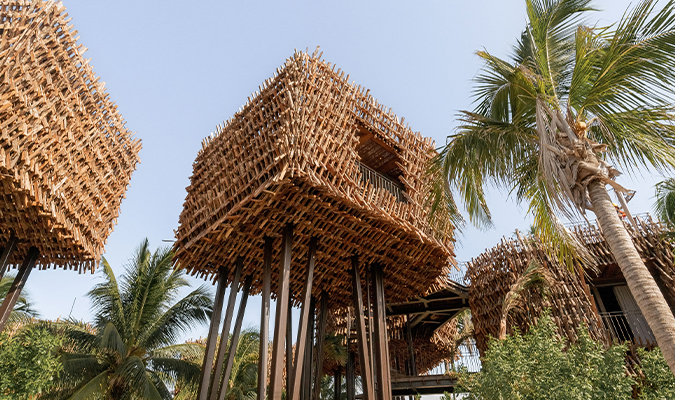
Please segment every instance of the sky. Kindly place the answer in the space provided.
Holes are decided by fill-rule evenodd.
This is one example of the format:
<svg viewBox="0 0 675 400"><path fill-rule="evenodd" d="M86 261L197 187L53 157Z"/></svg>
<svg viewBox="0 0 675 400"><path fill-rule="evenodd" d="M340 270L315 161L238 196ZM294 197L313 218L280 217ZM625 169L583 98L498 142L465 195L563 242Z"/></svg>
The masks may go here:
<svg viewBox="0 0 675 400"><path fill-rule="evenodd" d="M162 241L173 239L200 141L237 111L251 94L297 49L313 51L319 45L325 59L343 69L355 83L366 87L377 100L405 119L412 129L442 145L455 128L457 111L472 108L471 81L482 66L474 51L485 49L505 58L525 25L525 2L520 0L337 1L133 1L63 0L93 66L127 122L127 127L142 139L141 162L133 176L118 222L107 243L105 256L118 276L124 272L124 265L143 238L149 238L152 248L169 244ZM73 317L90 321L92 313L86 294L101 278L100 273L79 275L68 270L34 271L25 288L43 318ZM493 229L485 232L469 228L458 239L456 257L464 262L496 244L502 236L510 236L515 229L527 230L530 224L526 207L516 205L506 194L492 189L488 200L496 223ZM629 205L633 213L650 211L653 201L653 184L664 178L644 171L633 178L622 176L617 181L638 193ZM630 3L624 0L595 2L604 11L592 14L590 18L604 26L618 19ZM260 296L250 299L243 326L259 325ZM207 326L195 327L186 337L206 336ZM194 279L195 286L205 283Z"/></svg>

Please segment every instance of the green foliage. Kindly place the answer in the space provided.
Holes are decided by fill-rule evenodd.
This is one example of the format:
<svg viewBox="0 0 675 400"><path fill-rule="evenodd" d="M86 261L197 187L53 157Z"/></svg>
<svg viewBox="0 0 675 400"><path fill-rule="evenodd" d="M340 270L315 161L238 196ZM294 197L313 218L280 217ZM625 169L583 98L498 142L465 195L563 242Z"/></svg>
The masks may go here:
<svg viewBox="0 0 675 400"><path fill-rule="evenodd" d="M664 223L666 230L665 234L666 238L672 241L675 240L675 179L670 178L660 182L656 186L656 191L654 208L656 215L660 221Z"/></svg>
<svg viewBox="0 0 675 400"><path fill-rule="evenodd" d="M173 399L170 389L178 382L196 382L200 373L200 364L189 361L189 357L201 351L198 344L174 344L180 335L196 325L208 322L212 309L212 296L204 285L182 298L177 298L180 289L190 286L183 271L174 269L171 250L164 248L150 253L148 241L144 240L136 251L119 283L107 261L102 261L104 281L93 288L89 293L93 306L95 318L94 326L68 321L46 324L50 329L63 335L66 339L61 356L64 370L57 381L55 387L46 398L96 399Z"/></svg>
<svg viewBox="0 0 675 400"><path fill-rule="evenodd" d="M33 398L53 385L53 381L62 370L62 366L57 354L57 350L62 343L63 339L50 333L49 331L35 327L26 327L10 338L6 333L0 334L0 399L28 399Z"/></svg>
<svg viewBox="0 0 675 400"><path fill-rule="evenodd" d="M476 52L485 64L474 80L475 109L460 112L458 128L430 166L432 210L442 218L461 228L464 219L450 192L454 192L462 202L472 224L487 229L493 225L484 188L495 187L515 196L517 202L527 204L538 238L562 260L569 261L579 255L573 239L562 227L556 215L574 216L584 204L573 204L560 182L550 181L544 172L549 166L541 162L542 141L537 104L544 104L547 109L564 114L566 122L580 134L606 147L605 159L631 173L638 167L651 167L664 171L675 166L675 126L671 99L675 78L675 2L668 0L659 11L655 0L642 0L625 13L620 21L610 27L586 21L587 16L594 8L592 0L525 0L528 22L510 57L501 59L486 51Z"/></svg>
<svg viewBox="0 0 675 400"><path fill-rule="evenodd" d="M501 341L492 340L482 364L481 373L463 375L461 381L462 387L470 392L467 398L472 400L493 399L552 400L581 399L596 400L631 399L632 389L635 379L626 373L625 362L626 347L622 346L614 346L605 350L600 343L593 341L584 329L580 329L578 342L569 345L556 334L556 328L551 318L546 314L526 335L516 333Z"/></svg>
<svg viewBox="0 0 675 400"><path fill-rule="evenodd" d="M675 399L675 376L670 370L660 349L657 348L651 351L639 350L640 364L637 369L644 375L644 379L641 383L641 390L638 398L648 400L656 400Z"/></svg>
<svg viewBox="0 0 675 400"><path fill-rule="evenodd" d="M23 290L18 299L9 319L8 326L25 323L39 316L38 312L34 308L33 304L25 290ZM0 281L0 301L4 300L15 278L15 275L5 275Z"/></svg>
<svg viewBox="0 0 675 400"><path fill-rule="evenodd" d="M640 365L636 367L638 375L630 375L626 369L626 346L616 345L606 349L598 342L592 340L585 329L579 329L577 342L570 344L558 336L552 319L547 313L524 335L517 332L503 340L492 339L486 355L482 361L482 371L478 373L463 373L460 378L460 390L469 392L465 398L471 400L513 399L524 400L565 400L569 399L606 400L632 399L633 388L637 389L639 399L662 400L675 398L675 378L658 348L651 351L639 350ZM443 399L448 400L452 398L450 394L446 394Z"/></svg>

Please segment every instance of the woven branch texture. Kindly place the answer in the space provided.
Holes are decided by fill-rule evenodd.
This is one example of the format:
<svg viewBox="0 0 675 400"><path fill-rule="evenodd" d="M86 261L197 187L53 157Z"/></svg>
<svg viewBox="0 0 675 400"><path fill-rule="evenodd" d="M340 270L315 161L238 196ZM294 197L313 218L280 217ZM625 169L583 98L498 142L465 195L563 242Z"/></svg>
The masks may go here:
<svg viewBox="0 0 675 400"><path fill-rule="evenodd" d="M104 250L104 245L116 222L121 202L139 158L140 140L133 139L115 105L83 55L86 49L77 42L77 35L61 2L48 1L1 1L0 6L1 27L0 33L0 243L6 243L13 232L20 242L9 263L18 264L24 258L29 247L36 246L40 252L39 267L44 268L55 266L79 270L93 270Z"/></svg>
<svg viewBox="0 0 675 400"><path fill-rule="evenodd" d="M477 346L483 355L486 350L489 337L498 337L503 300L506 294L532 261L537 261L552 273L555 281L546 294L542 294L540 289L524 290L526 308L516 308L510 313L507 321L510 332L515 326L523 332L537 321L544 309L549 309L561 335L570 340L576 340L576 330L583 324L589 329L591 336L599 340L608 341L610 337L593 309L593 299L589 297L590 291L585 289L578 273L572 272L546 254L537 240L520 236L516 238L504 238L500 244L486 251L467 264L467 278L470 282L469 299ZM638 227L626 223L626 227L648 268L654 277L671 307L675 311L675 268L673 262L672 245L664 239L659 224L647 217L636 219ZM607 271L618 269L609 247L597 225L579 225L572 228L573 232L587 248L593 259L593 265L574 265L575 271L585 270L584 280L591 285Z"/></svg>
<svg viewBox="0 0 675 400"><path fill-rule="evenodd" d="M294 224L291 276L291 292L295 302L303 286L308 242L315 235L319 243L313 289L316 297L324 290L329 293L332 306L351 303L350 256L358 254L362 267L379 261L384 267L387 301L399 301L427 290L442 282L454 260L451 225L443 220L430 225L425 199L427 191L426 164L435 152L432 140L412 131L389 110L379 104L364 88L348 83L348 76L315 54L296 53L250 98L244 107L205 141L197 157L180 220L175 247L177 262L191 273L210 279L221 265L231 269L237 256L244 257L244 274L254 276L253 294L259 292L262 275L263 237L274 237L273 277L279 276L281 233L286 223ZM365 180L358 163L366 158L375 167L387 168L402 189L399 194ZM277 279L273 278L272 292L276 292Z"/></svg>

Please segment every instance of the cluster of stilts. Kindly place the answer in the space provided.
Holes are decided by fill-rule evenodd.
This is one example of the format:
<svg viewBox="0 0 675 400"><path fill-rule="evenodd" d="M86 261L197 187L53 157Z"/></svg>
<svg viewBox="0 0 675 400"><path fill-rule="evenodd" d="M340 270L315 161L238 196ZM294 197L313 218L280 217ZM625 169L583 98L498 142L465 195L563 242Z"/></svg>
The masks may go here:
<svg viewBox="0 0 675 400"><path fill-rule="evenodd" d="M267 236L264 240L264 257L262 283L262 296L257 399L281 399L284 389L288 400L318 399L320 394L324 354L324 339L326 335L330 292L323 289L319 299L319 313L315 312L315 299L312 294L318 238L314 237L309 242L304 286L299 302L301 308L295 347L292 340L291 295L289 288L293 234L293 226L289 223L283 231L278 289L276 296L276 314L270 355L269 321L271 302L271 291L273 240ZM373 290L373 302L364 303L359 258L355 254L351 258L351 271L355 316L348 321L348 332L356 331L355 339L348 335L346 348L351 349L351 342L356 345L358 356L351 350L344 370L348 400L356 397L356 372L360 374L364 399L391 400L390 367L387 340L383 270L377 263L369 267ZM222 266L218 272L216 295L213 313L208 335L198 396L199 400L223 400L226 394L247 301L253 278L245 270L241 256L236 261L218 349L216 349L218 330L221 320L228 277L228 269ZM233 316L238 287L243 278L244 283L238 312L228 348L228 337ZM335 373L335 394L342 393L342 366Z"/></svg>

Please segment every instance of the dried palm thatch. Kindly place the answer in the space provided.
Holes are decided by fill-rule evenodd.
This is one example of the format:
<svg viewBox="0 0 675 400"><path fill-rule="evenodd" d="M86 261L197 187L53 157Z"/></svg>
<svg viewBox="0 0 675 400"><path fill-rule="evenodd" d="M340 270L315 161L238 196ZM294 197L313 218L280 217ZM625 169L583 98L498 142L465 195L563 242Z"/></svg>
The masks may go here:
<svg viewBox="0 0 675 400"><path fill-rule="evenodd" d="M357 253L363 266L378 262L384 266L387 300L400 300L430 289L452 264L453 249L450 224L442 220L429 224L425 202L427 183L425 169L434 149L432 140L415 133L388 109L379 104L364 88L348 83L348 76L315 54L296 53L250 98L245 106L205 141L197 157L180 220L175 247L177 262L191 273L206 278L213 277L220 266L231 267L238 256L244 257L245 274L254 276L252 293L258 293L262 276L263 239L266 235L276 239L274 259L279 260L280 234L287 223L295 224L291 276L291 292L295 302L302 288L309 239L315 235L319 241L312 294L318 297L322 290L328 291L332 305L346 305L351 302L350 267L349 256ZM276 276L280 266L274 261L272 274ZM278 292L274 279L272 293Z"/></svg>
<svg viewBox="0 0 675 400"><path fill-rule="evenodd" d="M81 271L94 268L118 216L120 204L139 159L140 140L133 139L115 105L83 55L86 49L77 42L77 35L61 2L34 0L1 0L0 15L3 24L0 34L0 241L6 243L13 232L20 241L9 263L16 264L25 258L29 246L36 246L40 252L38 263L43 269L52 265Z"/></svg>
<svg viewBox="0 0 675 400"><path fill-rule="evenodd" d="M531 237L504 238L499 245L486 251L467 264L467 277L470 282L469 302L474 321L477 346L483 353L487 348L488 337L498 337L505 297L523 276L531 262L535 261L547 270L553 283L547 288L547 296L539 287L521 291L520 307L515 307L509 316L510 327L524 331L538 319L543 309L549 308L561 335L571 340L576 340L575 330L582 324L588 327L592 337L604 341L608 340L608 336L598 316L588 283L593 284L623 278L598 225L590 224L573 226L572 233L589 254L593 263L577 261L574 273L561 264L549 257L539 241ZM660 225L647 216L635 219L637 225L625 224L635 245L671 307L675 310L675 268L673 260L673 245L663 238ZM579 271L585 271L585 276L580 275Z"/></svg>

